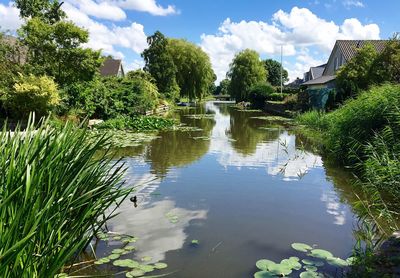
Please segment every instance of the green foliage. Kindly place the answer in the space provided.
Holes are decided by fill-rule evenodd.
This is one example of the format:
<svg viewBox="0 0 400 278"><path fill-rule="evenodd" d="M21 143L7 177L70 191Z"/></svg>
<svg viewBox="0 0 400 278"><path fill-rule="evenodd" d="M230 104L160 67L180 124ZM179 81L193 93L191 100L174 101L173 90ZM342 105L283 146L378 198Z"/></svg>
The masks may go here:
<svg viewBox="0 0 400 278"><path fill-rule="evenodd" d="M326 130L328 129L329 125L327 118L325 113L317 110L313 110L301 114L296 117L296 122L301 125L304 125L310 128L321 131Z"/></svg>
<svg viewBox="0 0 400 278"><path fill-rule="evenodd" d="M217 87L215 91L215 95L229 95L229 88L230 80L228 79L223 79Z"/></svg>
<svg viewBox="0 0 400 278"><path fill-rule="evenodd" d="M19 31L20 38L23 44L29 48L26 68L32 73L36 75L46 75L54 77L56 82L62 86L69 85L78 82L92 80L97 72L102 63L99 51L94 51L90 49L81 47L81 45L88 42L89 35L87 31L79 27L68 21L60 21L53 24L50 24L38 18L31 18L23 25Z"/></svg>
<svg viewBox="0 0 400 278"><path fill-rule="evenodd" d="M151 131L169 129L175 126L176 122L172 119L167 119L159 117L147 116L140 117L133 117L135 118L127 117L120 117L108 120L103 123L96 125L96 128L103 129L131 130L140 131Z"/></svg>
<svg viewBox="0 0 400 278"><path fill-rule="evenodd" d="M390 40L389 40L381 54L377 58L374 62L373 66L373 70L371 72L371 78L374 83L379 84L386 82L400 83L400 39L399 34L397 34Z"/></svg>
<svg viewBox="0 0 400 278"><path fill-rule="evenodd" d="M268 82L273 86L280 86L281 84L281 63L272 59L268 59L264 61L264 66L267 72L267 82ZM288 81L289 81L288 77L288 73L286 69L282 68L282 82L283 84Z"/></svg>
<svg viewBox="0 0 400 278"><path fill-rule="evenodd" d="M61 19L65 18L65 14L61 8L63 3L56 0L33 0L35 1L29 0L16 0L15 3L16 7L19 9L21 18L39 18L49 23L54 23L61 20Z"/></svg>
<svg viewBox="0 0 400 278"><path fill-rule="evenodd" d="M145 71L141 69L137 69L139 70L130 71L126 74L126 78L129 79L140 79L145 80L154 84L156 84L156 82L152 75L148 72Z"/></svg>
<svg viewBox="0 0 400 278"><path fill-rule="evenodd" d="M342 101L350 97L356 96L360 91L368 88L371 83L371 77L372 67L376 58L379 56L374 46L370 44L366 44L365 46L357 50L357 53L353 59L352 59L344 66L338 71L336 81L338 93L338 97L340 101Z"/></svg>
<svg viewBox="0 0 400 278"><path fill-rule="evenodd" d="M14 85L14 89L9 91L5 100L5 106L10 117L19 119L20 118L27 118L30 112L35 112L39 116L47 115L55 106L59 104L60 100L57 86L54 82L53 79L46 76L38 77L31 75L25 76L21 75L18 81Z"/></svg>
<svg viewBox="0 0 400 278"><path fill-rule="evenodd" d="M265 103L266 100L270 100L271 96L275 94L275 88L270 85L270 84L263 82L264 83L259 83L250 88L248 99L254 107L259 108L260 108L264 107Z"/></svg>
<svg viewBox="0 0 400 278"><path fill-rule="evenodd" d="M262 61L261 61L258 53L252 50L246 49L236 55L231 64L229 69L228 76L231 81L229 87L229 92L231 96L235 98L237 102L246 101L248 100L249 90L250 92L251 87L258 83L266 81L266 76L267 74Z"/></svg>
<svg viewBox="0 0 400 278"><path fill-rule="evenodd" d="M209 91L210 85L217 79L212 68L210 60L207 54L199 47L185 40L168 39L167 50L171 57L177 70L176 73L176 80L180 89L180 97L189 97L189 100L199 99L200 100L210 93Z"/></svg>
<svg viewBox="0 0 400 278"><path fill-rule="evenodd" d="M143 114L147 111L154 109L158 103L158 99L159 95L156 86L152 83L143 79L124 79L113 77L109 78L94 79L90 82L79 83L69 86L64 93L66 106L82 109L87 116L91 118L109 119L121 116L127 116L132 117Z"/></svg>
<svg viewBox="0 0 400 278"><path fill-rule="evenodd" d="M172 99L178 99L180 89L177 83L176 78L177 69L174 63L173 59L170 54L167 50L168 40L161 32L157 31L154 35L148 37L147 40L149 47L143 51L142 56L145 61L145 65L144 70L150 73L151 75L155 79L157 87L159 91L165 98Z"/></svg>
<svg viewBox="0 0 400 278"><path fill-rule="evenodd" d="M45 123L39 126L29 125L22 133L18 127L13 135L4 130L0 134L0 138L2 154L0 158L1 179L0 200L0 216L2 225L0 225L0 277L52 277L77 254L82 252L94 234L112 215L106 215L107 211L114 202L118 205L131 190L122 189L123 184L121 180L123 173L122 167L119 162L113 162L107 152L99 155L98 151L108 145L106 137L99 138L89 144L87 132L83 129L78 130L68 124L61 130L51 128Z"/></svg>

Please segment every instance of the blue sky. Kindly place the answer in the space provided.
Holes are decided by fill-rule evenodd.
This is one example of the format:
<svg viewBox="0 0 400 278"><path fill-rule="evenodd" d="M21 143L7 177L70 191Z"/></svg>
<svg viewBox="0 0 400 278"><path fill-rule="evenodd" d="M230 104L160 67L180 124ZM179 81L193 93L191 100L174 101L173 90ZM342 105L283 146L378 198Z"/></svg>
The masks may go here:
<svg viewBox="0 0 400 278"><path fill-rule="evenodd" d="M325 62L336 39L384 39L390 37L395 31L399 31L398 22L398 12L400 8L400 0L333 0L275 1L259 0L239 1L207 0L199 1L177 0L65 0L63 7L72 21L79 25L88 29L90 33L90 41L87 46L98 49L102 49L105 54L110 54L123 59L126 68L133 69L144 66L140 54L146 46L146 37L159 30L167 36L186 39L200 46L208 53L219 81L223 78L235 53L246 48L252 48L259 52L262 58L270 58L279 59L281 44L283 47L284 65L289 70L290 78L301 77L303 72L308 68ZM0 27L4 30L15 30L22 23L18 18L18 11L10 1L0 0Z"/></svg>

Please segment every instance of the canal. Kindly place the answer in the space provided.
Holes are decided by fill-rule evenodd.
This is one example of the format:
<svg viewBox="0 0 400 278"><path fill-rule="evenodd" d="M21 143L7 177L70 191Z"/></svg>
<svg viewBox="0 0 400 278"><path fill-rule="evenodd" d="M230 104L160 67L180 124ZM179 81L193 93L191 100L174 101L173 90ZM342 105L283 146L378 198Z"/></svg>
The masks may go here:
<svg viewBox="0 0 400 278"><path fill-rule="evenodd" d="M309 142L297 134L290 121L266 115L257 111L243 111L228 103L209 102L196 108L184 108L173 113L187 127L179 130L162 132L150 142L138 146L119 150L128 168L127 176L128 184L139 184L135 193L137 200L137 207L128 198L118 210L118 215L106 224L114 238L94 243L97 259L108 256L116 248L121 248L120 235L130 235L136 238L134 243L135 251L120 257L153 264L159 262L167 263L168 267L147 275L170 274L166 277L220 278L251 277L258 271L255 265L259 259L268 259L277 262L295 255L303 260L307 256L291 247L292 243L305 243L313 247L328 250L336 257L345 259L350 256L355 243L353 232L357 219L350 205L354 198L351 190L349 173L321 158ZM88 267L83 273L111 275L119 272L118 277L125 277L124 269L110 263ZM340 270L326 263L320 269L333 276L340 276ZM296 278L301 271L294 271L291 275Z"/></svg>

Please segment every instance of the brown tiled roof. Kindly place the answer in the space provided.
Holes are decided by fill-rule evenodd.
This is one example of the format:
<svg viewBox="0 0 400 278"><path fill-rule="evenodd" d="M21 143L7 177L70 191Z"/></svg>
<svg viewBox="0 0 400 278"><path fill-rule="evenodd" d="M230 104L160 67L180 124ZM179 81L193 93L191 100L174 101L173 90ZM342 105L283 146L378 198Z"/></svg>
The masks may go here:
<svg viewBox="0 0 400 278"><path fill-rule="evenodd" d="M361 48L367 44L369 44L373 45L378 53L382 52L388 40L337 40L336 44L339 48L344 56L347 62L348 61L356 55L357 51L357 49Z"/></svg>
<svg viewBox="0 0 400 278"><path fill-rule="evenodd" d="M118 72L120 68L121 64L121 60L119 59L114 59L108 58L110 59L106 59L100 69L100 72L101 76L114 76L118 75Z"/></svg>

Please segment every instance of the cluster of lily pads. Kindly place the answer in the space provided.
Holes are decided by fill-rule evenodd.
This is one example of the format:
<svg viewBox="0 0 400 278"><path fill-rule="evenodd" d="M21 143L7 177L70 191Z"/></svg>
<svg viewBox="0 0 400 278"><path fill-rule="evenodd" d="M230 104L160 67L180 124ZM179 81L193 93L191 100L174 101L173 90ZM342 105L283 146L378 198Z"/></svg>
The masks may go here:
<svg viewBox="0 0 400 278"><path fill-rule="evenodd" d="M166 212L165 217L173 224L175 224L179 222L179 217L176 215L171 211L167 213Z"/></svg>
<svg viewBox="0 0 400 278"><path fill-rule="evenodd" d="M215 114L193 114L189 115L184 116L191 119L214 119Z"/></svg>
<svg viewBox="0 0 400 278"><path fill-rule="evenodd" d="M256 262L256 267L260 270L254 274L254 278L263 278L280 277L289 275L294 271L302 271L299 275L300 278L308 278L329 277L329 275L318 272L318 268L323 266L327 263L335 267L344 268L353 264L355 258L351 257L345 260L337 257L334 257L332 253L326 250L313 248L309 245L302 243L294 243L290 246L297 251L304 252L308 257L312 257L315 259L303 259L301 260L297 257L292 257L283 260L279 263L266 259L262 259Z"/></svg>
<svg viewBox="0 0 400 278"><path fill-rule="evenodd" d="M123 235L117 235L105 233L100 233L96 236L101 240L106 241L112 240L115 241L119 241L126 246L112 250L111 254L107 256L102 258L98 258L94 263L95 265L99 265L111 263L115 266L124 268L128 269L125 274L127 278L138 277L142 277L148 273L153 271L167 268L167 263L158 262L153 264L149 264L153 257L147 256L143 257L139 261L131 259L121 259L121 256L129 254L135 251L135 247L129 244L135 243L139 239L131 236Z"/></svg>
<svg viewBox="0 0 400 278"><path fill-rule="evenodd" d="M294 120L292 119L279 116L254 116L256 117L251 117L251 119L255 119L268 121L275 122L290 122Z"/></svg>
<svg viewBox="0 0 400 278"><path fill-rule="evenodd" d="M95 138L102 135L106 133L109 137L109 141L112 147L117 148L122 148L139 146L145 143L151 142L153 140L159 137L154 133L140 133L132 131L118 130L93 130L89 133Z"/></svg>

